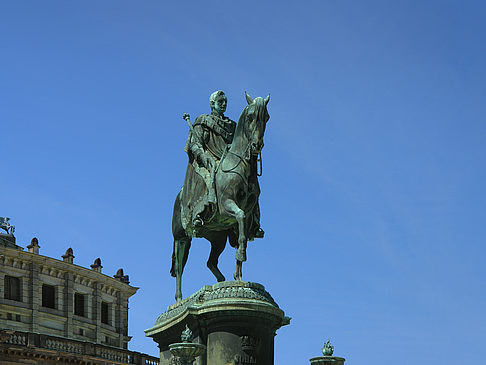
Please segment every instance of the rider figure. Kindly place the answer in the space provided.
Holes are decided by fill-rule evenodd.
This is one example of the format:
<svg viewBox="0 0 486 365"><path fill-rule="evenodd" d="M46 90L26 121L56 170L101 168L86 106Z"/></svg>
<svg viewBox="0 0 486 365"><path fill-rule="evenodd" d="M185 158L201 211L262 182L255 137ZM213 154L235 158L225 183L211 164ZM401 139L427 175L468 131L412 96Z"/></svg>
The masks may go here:
<svg viewBox="0 0 486 365"><path fill-rule="evenodd" d="M204 178L208 191L208 203L213 204L217 204L214 180L215 171L217 164L221 158L223 153L227 147L232 141L236 123L224 115L227 103L227 99L223 91L215 91L210 97L211 114L200 115L195 121L187 142L186 147L189 157L191 163L195 159L199 169L199 174ZM197 226L203 223L201 218L197 216L194 223Z"/></svg>
<svg viewBox="0 0 486 365"><path fill-rule="evenodd" d="M219 90L211 94L209 101L211 109L211 114L203 114L196 118L186 144L186 150L189 156L190 164L195 160L198 167L198 172L203 178L206 184L208 192L207 200L209 204L217 205L215 182L215 175L217 167L225 151L232 142L236 126L235 122L224 115L227 104L227 98L223 91ZM203 225L203 219L197 214L193 222L195 226L199 226ZM263 237L263 230L258 229L254 237Z"/></svg>

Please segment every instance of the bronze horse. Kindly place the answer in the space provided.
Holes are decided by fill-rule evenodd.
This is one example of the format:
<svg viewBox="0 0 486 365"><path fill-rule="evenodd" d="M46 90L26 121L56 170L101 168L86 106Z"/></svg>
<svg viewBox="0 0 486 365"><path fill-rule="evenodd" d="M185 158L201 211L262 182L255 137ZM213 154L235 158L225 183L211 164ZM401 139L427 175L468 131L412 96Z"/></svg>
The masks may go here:
<svg viewBox="0 0 486 365"><path fill-rule="evenodd" d="M214 214L195 235L187 232L182 223L182 191L178 194L174 206L172 224L172 232L174 238L172 260L171 275L176 278L176 291L175 298L178 302L182 299L181 280L191 244L192 235L204 238L211 242L211 249L207 265L218 281L225 281L225 278L218 268L218 258L223 251L228 239L231 246L236 248L236 266L234 276L235 280L242 280L242 262L246 261L246 250L252 212L255 208L260 192L257 179L257 159L263 147L263 137L269 116L267 106L270 97L253 99L245 93L247 104L239 118L232 143L222 157L216 171L215 182L217 197L217 202Z"/></svg>

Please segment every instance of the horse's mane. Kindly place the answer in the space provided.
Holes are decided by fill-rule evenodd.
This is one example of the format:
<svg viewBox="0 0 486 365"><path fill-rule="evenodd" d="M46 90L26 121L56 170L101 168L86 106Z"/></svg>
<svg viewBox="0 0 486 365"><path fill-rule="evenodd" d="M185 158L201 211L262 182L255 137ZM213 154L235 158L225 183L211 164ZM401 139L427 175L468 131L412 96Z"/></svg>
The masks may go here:
<svg viewBox="0 0 486 365"><path fill-rule="evenodd" d="M233 139L239 138L241 136L245 137L246 133L246 127L247 129L246 122L246 117L248 113L248 109L251 104L247 104L241 113L237 123L236 129L235 130Z"/></svg>

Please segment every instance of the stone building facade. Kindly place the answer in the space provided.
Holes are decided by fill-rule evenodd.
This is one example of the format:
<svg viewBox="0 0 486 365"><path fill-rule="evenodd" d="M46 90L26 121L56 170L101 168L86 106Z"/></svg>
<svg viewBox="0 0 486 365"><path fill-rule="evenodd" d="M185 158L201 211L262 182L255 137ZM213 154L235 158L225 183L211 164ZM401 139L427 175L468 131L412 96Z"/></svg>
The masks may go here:
<svg viewBox="0 0 486 365"><path fill-rule="evenodd" d="M127 345L131 338L128 334L128 300L139 289L130 285L128 278L121 269L112 277L102 274L101 259L96 259L89 269L74 264L73 250L69 248L60 260L40 255L38 240L34 238L26 251L15 243L15 238L11 235L0 234L0 360L19 358L19 352L25 351L33 356L37 353L52 351L59 359L56 363L62 363L61 356L74 357L80 361L84 358L97 359L91 364L117 363L121 364L132 363L155 364L158 360L147 355L127 351ZM17 348L17 356L11 349ZM46 361L36 363L43 364L51 363Z"/></svg>

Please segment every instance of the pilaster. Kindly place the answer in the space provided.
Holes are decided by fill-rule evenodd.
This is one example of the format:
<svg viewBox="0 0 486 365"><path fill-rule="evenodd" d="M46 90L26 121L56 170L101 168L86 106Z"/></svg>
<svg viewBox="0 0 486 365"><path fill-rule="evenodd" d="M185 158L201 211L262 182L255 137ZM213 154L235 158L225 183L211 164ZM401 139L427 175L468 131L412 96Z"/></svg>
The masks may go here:
<svg viewBox="0 0 486 365"><path fill-rule="evenodd" d="M116 305L115 314L115 323L116 331L118 335L118 344L116 344L120 347L123 347L124 329L124 314L123 307L124 297L122 292L118 291L116 294L116 302L115 307Z"/></svg>
<svg viewBox="0 0 486 365"><path fill-rule="evenodd" d="M96 281L93 285L93 293L92 297L93 309L93 313L92 318L95 322L96 326L95 331L96 343L102 343L103 339L101 332L101 284Z"/></svg>
<svg viewBox="0 0 486 365"><path fill-rule="evenodd" d="M39 308L41 305L41 290L39 278L39 265L32 261L31 266L29 282L29 303L31 310L30 329L33 333L38 331L38 318Z"/></svg>
<svg viewBox="0 0 486 365"><path fill-rule="evenodd" d="M72 338L74 329L73 328L73 318L74 306L73 302L74 298L74 289L73 274L67 271L64 276L64 292L63 309L64 315L66 319L65 330L65 336L68 338Z"/></svg>
<svg viewBox="0 0 486 365"><path fill-rule="evenodd" d="M2 260L0 260L0 298L2 298L3 300L5 293L4 294L5 283L5 270L4 265Z"/></svg>

